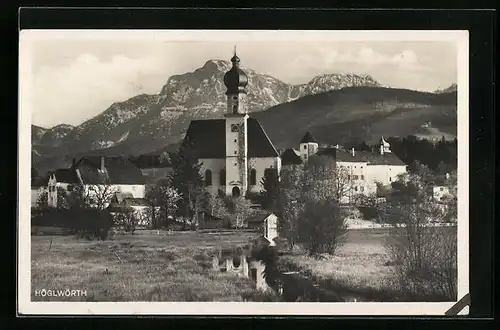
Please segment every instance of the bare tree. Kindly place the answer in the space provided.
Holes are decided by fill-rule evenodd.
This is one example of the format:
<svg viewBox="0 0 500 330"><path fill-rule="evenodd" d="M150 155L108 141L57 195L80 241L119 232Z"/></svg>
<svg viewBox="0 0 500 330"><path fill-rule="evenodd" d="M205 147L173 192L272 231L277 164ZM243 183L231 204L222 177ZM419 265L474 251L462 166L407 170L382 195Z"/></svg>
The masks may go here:
<svg viewBox="0 0 500 330"><path fill-rule="evenodd" d="M432 182L428 180L428 174L425 168L420 171L407 174L400 177L398 181L392 183L392 190L385 205L383 215L386 222L394 224L387 243L387 249L396 265L395 269L401 290L413 295L425 293L443 295L450 299L456 299L456 243L456 233L454 229L431 226L429 222L442 220L446 215L442 207L434 200L431 188Z"/></svg>
<svg viewBox="0 0 500 330"><path fill-rule="evenodd" d="M243 227L244 223L245 218L246 219L254 213L254 211L251 207L252 205L250 201L243 197L237 197L239 198L235 198L232 200L233 206L232 210L235 218L235 225L238 229L239 228Z"/></svg>
<svg viewBox="0 0 500 330"><path fill-rule="evenodd" d="M218 194L211 194L207 192L205 200L206 204L205 208L211 217L217 219L218 224L219 242L219 258L223 257L222 256L222 240L221 233L223 221L224 217L228 215L229 211L228 210L225 202L222 196Z"/></svg>
<svg viewBox="0 0 500 330"><path fill-rule="evenodd" d="M346 198L350 199L352 196L353 188L348 169L342 166L338 166L335 159L325 156L312 156L309 160L304 170L305 171L303 188L305 189L311 198L318 200L329 199L334 199L338 204L342 204Z"/></svg>
<svg viewBox="0 0 500 330"><path fill-rule="evenodd" d="M109 205L111 201L116 195L119 191L118 189L111 185L107 184L100 184L96 185L87 185L88 196L91 206L101 210L105 209Z"/></svg>
<svg viewBox="0 0 500 330"><path fill-rule="evenodd" d="M151 219L151 223L154 228L159 228L164 223L166 225L171 215L173 217L178 209L178 204L181 199L180 195L174 187L170 186L169 181L165 179L157 182L155 186L148 187L146 194L146 198L149 203L149 212ZM159 214L155 213L158 207L160 210Z"/></svg>
<svg viewBox="0 0 500 330"><path fill-rule="evenodd" d="M88 189L83 185L79 184L74 184L76 185L72 185L72 190L67 193L65 197L68 208L86 208L91 207L91 202L90 193Z"/></svg>
<svg viewBox="0 0 500 330"><path fill-rule="evenodd" d="M225 203L222 197L217 194L211 194L207 192L205 199L206 206L205 208L210 216L217 219L221 219L228 214L228 211Z"/></svg>

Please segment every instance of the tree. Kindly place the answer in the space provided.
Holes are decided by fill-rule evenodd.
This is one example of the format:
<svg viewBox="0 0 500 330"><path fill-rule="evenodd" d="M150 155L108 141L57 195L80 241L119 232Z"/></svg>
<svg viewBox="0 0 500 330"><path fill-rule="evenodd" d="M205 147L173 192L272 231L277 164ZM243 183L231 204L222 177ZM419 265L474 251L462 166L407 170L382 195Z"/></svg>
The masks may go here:
<svg viewBox="0 0 500 330"><path fill-rule="evenodd" d="M395 270L401 289L413 295L431 290L437 291L448 298L456 299L456 236L447 228L429 226L429 222L442 220L447 215L440 204L434 201L431 188L432 183L426 176L429 170L423 167L416 173L409 173L403 176L397 181L392 183L392 190L385 205L383 215L385 221L392 224L393 228L390 233L387 249L396 265Z"/></svg>
<svg viewBox="0 0 500 330"><path fill-rule="evenodd" d="M232 201L232 211L235 221L235 226L238 228L242 228L244 224L244 220L245 220L254 213L254 211L251 206L252 206L251 202L245 198L243 197L239 197L237 198L233 198Z"/></svg>
<svg viewBox="0 0 500 330"><path fill-rule="evenodd" d="M174 216L178 209L178 204L181 199L180 195L175 188L170 185L168 179L161 179L153 186L148 188L146 192L146 198L149 203L152 228L159 228L164 225L167 225L169 220L170 216ZM161 208L159 214L156 214L157 207Z"/></svg>
<svg viewBox="0 0 500 330"><path fill-rule="evenodd" d="M300 239L304 244L309 253L313 256L323 253L334 254L338 247L342 245L345 241L345 237L347 232L347 227L337 202L333 199L311 200L306 202L304 210L301 214L299 220Z"/></svg>
<svg viewBox="0 0 500 330"><path fill-rule="evenodd" d="M177 153L170 153L170 159L172 167L172 171L169 177L172 187L174 187L181 196L181 200L179 202L179 212L185 217L190 217L194 220L197 215L197 212L202 201L205 190L203 184L203 178L200 171L202 164L198 159L195 148L187 136Z"/></svg>
<svg viewBox="0 0 500 330"><path fill-rule="evenodd" d="M66 205L71 209L82 208L87 208L91 207L91 202L89 192L90 191L80 184L76 184L72 186L72 191L68 192L65 197L66 201Z"/></svg>
<svg viewBox="0 0 500 330"><path fill-rule="evenodd" d="M36 203L36 207L40 209L42 209L48 206L48 193L45 191L41 191L41 192L38 196Z"/></svg>
<svg viewBox="0 0 500 330"><path fill-rule="evenodd" d="M300 213L303 208L303 190L302 186L303 180L303 165L293 165L282 169L277 191L277 201L276 201L278 220L278 228L280 235L287 239L290 249L292 249L298 239L298 221Z"/></svg>
<svg viewBox="0 0 500 330"><path fill-rule="evenodd" d="M278 195L279 185L279 177L277 171L274 169L267 169L264 173L261 183L263 187L263 190L260 195L261 204L264 209L274 212L276 212L277 208Z"/></svg>
<svg viewBox="0 0 500 330"><path fill-rule="evenodd" d="M312 156L304 169L304 179L303 188L308 196L317 200L328 199L332 198L339 204L343 203L346 198L350 198L352 194L352 184L349 176L349 172L347 168L341 166L337 166L335 159L324 156Z"/></svg>
<svg viewBox="0 0 500 330"><path fill-rule="evenodd" d="M221 196L217 194L211 194L207 192L205 196L205 209L210 216L217 219L222 219L226 216L228 215L228 210L226 206L226 204L222 196Z"/></svg>
<svg viewBox="0 0 500 330"><path fill-rule="evenodd" d="M208 214L213 218L218 219L219 241L220 242L219 249L219 258L223 257L222 256L222 247L221 232L223 220L229 213L226 203L222 194L211 194L207 192L205 196L205 208Z"/></svg>
<svg viewBox="0 0 500 330"><path fill-rule="evenodd" d="M103 210L108 207L112 200L116 195L119 191L117 188L109 184L100 184L96 185L88 185L86 189L87 191L87 195L89 200L90 206L94 207L100 210Z"/></svg>

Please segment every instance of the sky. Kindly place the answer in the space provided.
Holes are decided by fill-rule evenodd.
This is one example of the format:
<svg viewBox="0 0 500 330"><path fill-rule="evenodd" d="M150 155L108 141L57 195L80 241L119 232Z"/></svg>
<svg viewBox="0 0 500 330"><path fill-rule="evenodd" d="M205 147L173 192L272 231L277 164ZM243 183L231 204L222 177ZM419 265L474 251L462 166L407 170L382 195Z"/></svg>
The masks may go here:
<svg viewBox="0 0 500 330"><path fill-rule="evenodd" d="M306 83L318 74L331 73L348 73L369 74L380 83L386 86L424 91L433 91L439 88L445 88L457 82L457 54L455 41L357 41L335 40L260 40L256 39L221 41L196 41L141 39L96 39L46 38L30 42L30 77L32 96L32 123L47 128L60 124L78 125L107 109L112 103L122 101L141 93L153 94L158 93L171 75L194 71L210 59L230 59L235 45L243 66L260 72L269 74L287 83L296 84Z"/></svg>

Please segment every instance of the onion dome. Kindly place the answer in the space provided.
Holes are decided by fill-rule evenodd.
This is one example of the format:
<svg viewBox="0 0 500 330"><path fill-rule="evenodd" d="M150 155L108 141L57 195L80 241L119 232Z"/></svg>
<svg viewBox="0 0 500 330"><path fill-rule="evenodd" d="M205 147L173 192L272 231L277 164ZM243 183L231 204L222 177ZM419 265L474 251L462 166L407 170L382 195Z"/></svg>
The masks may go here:
<svg viewBox="0 0 500 330"><path fill-rule="evenodd" d="M224 75L224 83L227 89L226 95L242 93L246 93L245 88L248 83L248 78L244 71L239 67L240 63L240 60L235 51L233 58L232 56L231 60L232 64L232 68Z"/></svg>

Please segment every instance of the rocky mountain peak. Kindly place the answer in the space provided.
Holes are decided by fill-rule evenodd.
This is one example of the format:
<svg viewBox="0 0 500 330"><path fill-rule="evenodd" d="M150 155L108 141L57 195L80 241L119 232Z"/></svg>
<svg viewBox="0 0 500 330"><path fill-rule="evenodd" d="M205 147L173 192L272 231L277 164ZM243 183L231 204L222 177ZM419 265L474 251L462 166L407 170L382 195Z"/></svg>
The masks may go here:
<svg viewBox="0 0 500 330"><path fill-rule="evenodd" d="M58 135L54 144L59 146L59 141L62 139L64 148L71 151L91 150L118 146L153 137L161 141L168 141L181 139L191 119L200 119L221 118L226 109L226 88L223 82L223 76L233 66L230 61L218 59L210 59L200 67L190 72L170 76L159 93L155 95L141 94L122 102L115 102L102 113L74 128L68 129L61 139ZM259 112L283 103L287 103L303 96L337 90L347 87L366 86L380 86L372 77L365 75L331 73L318 75L305 84L296 85L288 84L270 75L257 72L242 65L249 81L247 88L248 112Z"/></svg>
<svg viewBox="0 0 500 330"><path fill-rule="evenodd" d="M452 83L450 86L444 89L438 89L433 93L440 94L445 93L449 93L456 92L457 90L457 85L456 83Z"/></svg>

